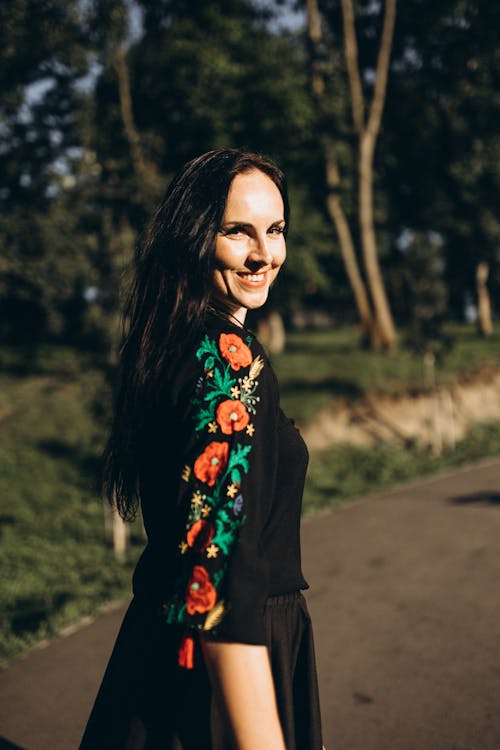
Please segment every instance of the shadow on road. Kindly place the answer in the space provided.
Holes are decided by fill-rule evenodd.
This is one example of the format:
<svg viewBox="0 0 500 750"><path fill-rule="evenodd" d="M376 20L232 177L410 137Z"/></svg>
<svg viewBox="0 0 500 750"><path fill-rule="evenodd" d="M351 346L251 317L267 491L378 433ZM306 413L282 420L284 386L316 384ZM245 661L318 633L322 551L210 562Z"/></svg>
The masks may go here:
<svg viewBox="0 0 500 750"><path fill-rule="evenodd" d="M26 748L24 748L18 745L11 742L5 738L4 737L0 737L0 750L26 750Z"/></svg>
<svg viewBox="0 0 500 750"><path fill-rule="evenodd" d="M449 498L450 503L458 505L474 504L493 505L500 505L500 493L491 491L480 491L482 492L471 493Z"/></svg>

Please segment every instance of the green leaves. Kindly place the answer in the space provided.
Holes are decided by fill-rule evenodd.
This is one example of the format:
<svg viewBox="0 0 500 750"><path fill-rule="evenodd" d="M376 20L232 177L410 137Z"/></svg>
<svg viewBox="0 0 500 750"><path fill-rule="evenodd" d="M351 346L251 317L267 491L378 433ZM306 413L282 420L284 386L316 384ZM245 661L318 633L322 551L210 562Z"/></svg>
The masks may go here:
<svg viewBox="0 0 500 750"><path fill-rule="evenodd" d="M206 334L205 336L196 352L197 359L201 361L204 355L212 355L213 358L205 362L205 367L210 370L213 366L215 358L219 358L219 352L215 340L211 339Z"/></svg>
<svg viewBox="0 0 500 750"><path fill-rule="evenodd" d="M249 468L247 457L252 449L251 445L244 445L238 444L231 452L229 457L228 466L228 471L231 471L234 467L241 466L246 474Z"/></svg>
<svg viewBox="0 0 500 750"><path fill-rule="evenodd" d="M213 379L214 385L218 388L220 393L226 395L230 398L230 389L236 384L236 379L231 377L230 372L230 368L228 364L224 369L217 369L214 371L214 375Z"/></svg>
<svg viewBox="0 0 500 750"><path fill-rule="evenodd" d="M198 419L196 427L196 431L199 431L206 427L214 418L214 413L213 409L206 408L202 409L198 412Z"/></svg>

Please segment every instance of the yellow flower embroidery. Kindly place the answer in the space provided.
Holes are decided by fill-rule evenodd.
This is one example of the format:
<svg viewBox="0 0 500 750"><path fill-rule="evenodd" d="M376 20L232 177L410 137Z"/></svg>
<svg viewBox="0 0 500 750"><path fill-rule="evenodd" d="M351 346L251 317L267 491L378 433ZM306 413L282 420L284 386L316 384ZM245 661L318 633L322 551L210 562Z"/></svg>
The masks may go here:
<svg viewBox="0 0 500 750"><path fill-rule="evenodd" d="M191 500L192 505L197 506L199 506L203 504L203 498L201 494L197 491L193 493Z"/></svg>
<svg viewBox="0 0 500 750"><path fill-rule="evenodd" d="M236 386L233 386L231 389L231 397L234 399L239 399L241 393L240 389Z"/></svg>
<svg viewBox="0 0 500 750"><path fill-rule="evenodd" d="M255 429L254 425L251 422L249 425L248 423L246 430L246 434L250 436L253 436Z"/></svg>
<svg viewBox="0 0 500 750"><path fill-rule="evenodd" d="M252 388L252 382L246 375L241 382L242 388L247 392L251 390Z"/></svg>
<svg viewBox="0 0 500 750"><path fill-rule="evenodd" d="M229 484L227 490L227 494L230 498L234 498L237 494L238 490L237 486L233 484Z"/></svg>
<svg viewBox="0 0 500 750"><path fill-rule="evenodd" d="M207 554L207 558L216 558L219 550L219 548L213 543L208 546L206 550Z"/></svg>
<svg viewBox="0 0 500 750"><path fill-rule="evenodd" d="M182 479L187 482L188 482L190 477L191 469L189 465L185 465L182 472Z"/></svg>
<svg viewBox="0 0 500 750"><path fill-rule="evenodd" d="M182 541L179 545L179 549L181 553L181 554L185 554L189 548L187 543L184 541Z"/></svg>
<svg viewBox="0 0 500 750"><path fill-rule="evenodd" d="M216 433L217 431L217 423L213 421L208 424L208 432L211 433Z"/></svg>
<svg viewBox="0 0 500 750"><path fill-rule="evenodd" d="M208 378L212 378L214 374L213 370L209 370L206 374L207 379Z"/></svg>
<svg viewBox="0 0 500 750"><path fill-rule="evenodd" d="M209 516L211 512L211 507L205 504L201 510L201 514L203 518L205 518Z"/></svg>

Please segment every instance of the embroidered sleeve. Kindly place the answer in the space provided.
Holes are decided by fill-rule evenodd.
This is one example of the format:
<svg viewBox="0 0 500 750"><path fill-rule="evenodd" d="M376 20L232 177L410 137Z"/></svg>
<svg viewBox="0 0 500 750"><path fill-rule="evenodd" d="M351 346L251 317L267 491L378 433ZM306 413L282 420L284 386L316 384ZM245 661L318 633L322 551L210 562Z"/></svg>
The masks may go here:
<svg viewBox="0 0 500 750"><path fill-rule="evenodd" d="M270 405L262 382L266 373L263 355L251 353L252 339L245 340L235 333L222 333L213 337L206 335L195 352L201 367L191 411L194 442L181 476L179 507L184 523L178 543L179 574L172 597L163 606L164 616L168 624L182 624L197 631L209 632L213 637L221 632L230 638L247 642L263 642L263 633L251 622L266 595L265 565L259 553L260 536L265 515L265 474L272 470L273 455L263 456Z"/></svg>

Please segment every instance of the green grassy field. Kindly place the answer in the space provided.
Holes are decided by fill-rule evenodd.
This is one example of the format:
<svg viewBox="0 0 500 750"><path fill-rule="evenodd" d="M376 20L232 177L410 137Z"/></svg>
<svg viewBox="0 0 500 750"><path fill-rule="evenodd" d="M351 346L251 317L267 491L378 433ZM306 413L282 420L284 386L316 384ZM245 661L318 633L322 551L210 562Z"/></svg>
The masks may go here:
<svg viewBox="0 0 500 750"><path fill-rule="evenodd" d="M103 603L130 590L130 572L142 541L134 537L135 547L123 564L117 563L104 537L103 509L97 486L99 459L103 443L102 430L91 416L90 404L99 382L100 375L95 372L61 372L60 366L57 372L32 376L0 376L0 412L2 429L0 433L0 493L1 499L0 564L2 572L0 587L0 607L2 622L0 638L0 658L2 662L19 654L31 645L85 614L95 612Z"/></svg>
<svg viewBox="0 0 500 750"><path fill-rule="evenodd" d="M93 613L109 600L129 594L132 569L144 543L138 523L133 527L129 554L123 562L117 562L105 537L102 506L98 486L100 456L105 438L103 424L95 418L95 403L107 399L103 378L86 357L72 350L47 347L35 358L10 349L0 349L0 364L5 372L0 377L0 563L2 571L0 586L1 631L0 636L0 660L5 664L35 643L82 616ZM334 398L358 398L368 391L397 392L419 389L422 379L421 364L404 351L389 358L356 349L356 333L351 328L333 332L290 334L288 351L274 361L282 386L284 409L303 423ZM500 424L478 426L454 451L438 459L416 449L405 449L382 443L369 449L339 445L311 460L303 507L307 514L336 505L348 498L444 468L500 453ZM499 334L485 343L466 329L459 329L457 343L438 376L445 382L485 367L500 367Z"/></svg>

